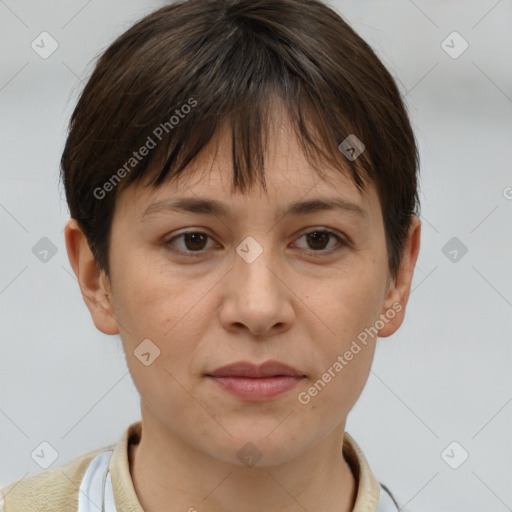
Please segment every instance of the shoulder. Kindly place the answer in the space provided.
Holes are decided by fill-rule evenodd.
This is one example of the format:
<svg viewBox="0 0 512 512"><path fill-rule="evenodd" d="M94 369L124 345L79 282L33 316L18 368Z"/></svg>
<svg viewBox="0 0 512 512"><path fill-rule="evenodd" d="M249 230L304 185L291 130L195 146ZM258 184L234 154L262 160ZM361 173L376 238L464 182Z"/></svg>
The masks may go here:
<svg viewBox="0 0 512 512"><path fill-rule="evenodd" d="M78 504L78 495L81 482L89 464L96 455L113 448L112 446L107 446L79 456L66 465L47 469L35 475L14 482L0 490L0 512L20 512L24 511L41 512L50 510L54 512L77 510Z"/></svg>

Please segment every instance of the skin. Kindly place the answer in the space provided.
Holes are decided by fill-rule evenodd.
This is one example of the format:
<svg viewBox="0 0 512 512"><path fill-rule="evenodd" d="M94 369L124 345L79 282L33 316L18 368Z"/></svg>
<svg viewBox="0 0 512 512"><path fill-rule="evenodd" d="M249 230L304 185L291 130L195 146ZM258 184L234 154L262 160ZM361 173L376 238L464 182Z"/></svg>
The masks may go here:
<svg viewBox="0 0 512 512"><path fill-rule="evenodd" d="M348 176L334 169L324 169L329 182L323 181L309 165L283 115L267 149L266 172L268 192L256 187L246 195L231 192L230 138L225 130L189 167L184 176L153 191L143 186L130 186L119 195L113 221L110 260L110 281L99 269L76 221L70 218L64 231L69 258L95 326L105 334L120 334L131 376L140 394L143 426L141 442L130 449L130 469L138 498L145 511L247 511L276 510L287 512L318 510L344 512L353 510L357 483L341 451L347 416L367 383L378 337L373 337L324 388L305 405L298 401L298 394L309 389L362 332L399 303L403 308L378 331L379 338L393 335L403 321L420 244L420 220L414 216L397 279L388 279L387 253L381 207L373 184L361 195ZM228 394L204 376L206 372L239 360L261 363L272 358L298 368L307 376L294 389L268 402L247 402ZM142 212L154 202L178 196L214 198L226 204L233 212L232 219L187 212L160 212L141 221ZM314 198L341 197L366 209L367 219L344 211L323 211L287 218L278 213L289 202ZM264 251L253 263L247 263L235 250L248 235L254 238ZM150 338L161 354L147 367L133 353L142 340ZM246 467L236 454L249 441L263 454L254 467ZM351 242L341 246L335 237L311 241L306 234L328 229ZM210 236L196 241L180 237L167 245L163 244L184 231L201 232ZM175 253L171 248L190 253L203 251L200 258Z"/></svg>

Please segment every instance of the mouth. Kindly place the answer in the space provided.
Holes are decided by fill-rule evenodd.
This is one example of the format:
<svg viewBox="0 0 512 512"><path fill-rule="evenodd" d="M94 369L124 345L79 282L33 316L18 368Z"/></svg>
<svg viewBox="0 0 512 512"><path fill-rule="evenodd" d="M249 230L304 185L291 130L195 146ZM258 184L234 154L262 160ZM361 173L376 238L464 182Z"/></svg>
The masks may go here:
<svg viewBox="0 0 512 512"><path fill-rule="evenodd" d="M304 373L288 365L275 361L269 361L260 365L244 362L239 362L224 366L206 374L206 377L216 383L221 389L238 398L247 401L261 402L274 399L289 391L306 377Z"/></svg>

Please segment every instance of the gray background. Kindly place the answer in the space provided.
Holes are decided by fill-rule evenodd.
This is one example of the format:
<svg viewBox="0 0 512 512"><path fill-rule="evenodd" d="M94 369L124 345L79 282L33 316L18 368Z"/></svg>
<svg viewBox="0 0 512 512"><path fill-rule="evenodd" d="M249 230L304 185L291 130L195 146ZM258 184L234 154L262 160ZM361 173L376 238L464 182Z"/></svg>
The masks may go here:
<svg viewBox="0 0 512 512"><path fill-rule="evenodd" d="M399 82L407 101L421 152L422 246L404 325L393 337L380 339L368 384L348 419L347 429L361 446L377 478L390 487L406 511L512 511L512 343L512 271L512 175L510 171L512 131L512 1L338 1L330 3L368 41ZM0 380L0 486L42 471L30 455L45 440L59 452L54 466L63 465L82 453L116 442L128 424L140 418L138 396L126 367L119 337L108 337L95 329L69 264L62 231L69 214L58 179L59 161L65 140L66 125L80 89L92 68L91 60L132 23L164 2L147 0L59 1L0 0L0 223L1 245L0 288L1 339ZM60 46L48 59L42 59L30 46L42 31L48 31ZM470 45L457 59L447 54L441 43L456 30ZM44 263L31 250L45 236L55 245L56 253ZM454 247L443 248L453 236L469 250L455 262L445 255ZM462 48L460 39L448 39L452 54ZM455 470L446 463L459 464L462 450L469 452L469 458Z"/></svg>

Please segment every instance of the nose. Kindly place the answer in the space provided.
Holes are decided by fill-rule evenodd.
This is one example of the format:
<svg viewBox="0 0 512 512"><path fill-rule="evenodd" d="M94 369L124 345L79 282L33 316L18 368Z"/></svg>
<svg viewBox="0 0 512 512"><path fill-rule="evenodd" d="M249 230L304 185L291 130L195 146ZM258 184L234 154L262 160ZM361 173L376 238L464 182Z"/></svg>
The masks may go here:
<svg viewBox="0 0 512 512"><path fill-rule="evenodd" d="M255 336L266 337L271 336L289 329L292 324L294 316L293 301L293 286L287 282L287 277L282 267L273 255L271 250L258 250L259 254L254 254L257 247L241 244L238 248L225 290L220 315L221 322L226 330L235 330L246 329Z"/></svg>

